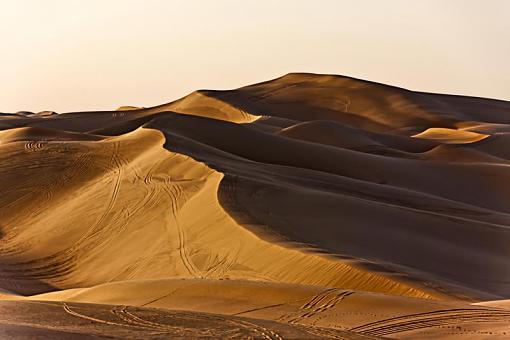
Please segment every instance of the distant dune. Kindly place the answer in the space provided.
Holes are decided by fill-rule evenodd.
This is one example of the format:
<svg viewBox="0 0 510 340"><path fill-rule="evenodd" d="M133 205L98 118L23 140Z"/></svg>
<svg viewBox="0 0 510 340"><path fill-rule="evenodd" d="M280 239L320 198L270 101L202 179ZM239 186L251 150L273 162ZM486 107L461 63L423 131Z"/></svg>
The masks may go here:
<svg viewBox="0 0 510 340"><path fill-rule="evenodd" d="M123 106L115 111L31 114L27 112L0 115L0 337L24 338L166 338L170 336L237 338L335 338L339 339L402 338L457 338L510 337L510 264L510 102L481 98L415 92L400 88L342 76L306 74L290 74L277 79L229 91L200 90L174 102L150 108Z"/></svg>

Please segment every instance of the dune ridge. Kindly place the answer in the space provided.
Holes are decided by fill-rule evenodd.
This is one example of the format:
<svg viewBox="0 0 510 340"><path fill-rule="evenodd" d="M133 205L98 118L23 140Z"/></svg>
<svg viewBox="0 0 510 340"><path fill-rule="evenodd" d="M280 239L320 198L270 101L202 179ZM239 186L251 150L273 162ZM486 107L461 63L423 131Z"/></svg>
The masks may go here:
<svg viewBox="0 0 510 340"><path fill-rule="evenodd" d="M290 74L273 80L228 91L200 90L174 102L150 108L123 106L116 111L39 114L7 114L0 116L0 216L0 296L16 302L15 309L35 300L112 305L130 305L142 308L154 307L233 317L238 314L256 319L321 328L315 336L328 337L326 329L347 331L346 336L441 336L435 325L463 325L456 335L478 334L482 329L504 337L509 319L503 307L510 296L510 272L507 264L510 253L509 156L510 103L491 99L423 93L342 76L306 74ZM296 300L325 301L312 309L288 302ZM421 313L433 313L431 323ZM165 299L177 292L176 299Z"/></svg>
<svg viewBox="0 0 510 340"><path fill-rule="evenodd" d="M115 280L170 277L260 279L279 282L291 282L338 286L395 293L412 296L429 297L433 295L373 273L368 273L337 261L267 243L253 236L226 214L216 196L222 175L206 166L180 154L171 153L163 149L164 136L158 131L142 128L118 137L109 137L97 143L80 143L80 154L64 171L56 165L65 164L67 156L60 153L61 144L46 144L39 147L47 149L45 173L61 172L59 176L71 176L78 182L85 182L76 196L61 200L69 188L63 184L60 193L55 186L46 201L38 201L35 216L25 213L5 219L5 224L24 227L22 234L5 227L4 232L9 245L3 251L13 259L5 270L28 278L46 277L46 282L59 289L94 285ZM266 258L256 259L251 254L264 251ZM146 220L146 210L154 214L152 220ZM101 151L112 152L112 156L104 157ZM16 156L10 154L11 164L15 164ZM72 226L63 233L62 224ZM14 202L26 207L25 201ZM195 216L197 210L203 211L201 215ZM23 152L22 160L28 161ZM152 244L156 238L160 244ZM84 177L95 173L93 178ZM84 169L85 163L92 167ZM35 172L28 177L37 177ZM45 151L38 151L38 157ZM17 204L10 209L17 210Z"/></svg>

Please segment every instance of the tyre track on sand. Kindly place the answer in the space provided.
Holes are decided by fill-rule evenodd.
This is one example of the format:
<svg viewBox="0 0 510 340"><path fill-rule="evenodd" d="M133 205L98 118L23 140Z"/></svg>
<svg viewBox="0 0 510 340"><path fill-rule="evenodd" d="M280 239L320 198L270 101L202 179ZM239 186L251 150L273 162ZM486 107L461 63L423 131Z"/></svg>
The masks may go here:
<svg viewBox="0 0 510 340"><path fill-rule="evenodd" d="M43 212L47 210L46 206L54 197L56 192L68 186L73 180L75 175L83 173L84 164L90 159L90 155L82 150L69 148L65 142L52 142L50 145L45 143L45 148L44 161L37 162L29 158L27 165L36 163L40 170L45 171L52 170L41 179L36 185L32 183L23 187L19 187L14 190L5 191L5 193L15 193L17 198L11 199L2 206L2 210L6 211L17 204L26 201L32 202L37 201L37 205L26 211L25 218L34 218ZM66 149L71 160L65 161L54 157L55 153L60 153L62 149ZM25 165L22 169L26 169Z"/></svg>
<svg viewBox="0 0 510 340"><path fill-rule="evenodd" d="M10 270L19 276L18 279L61 277L69 273L72 269L76 252L87 239L91 237L95 227L92 227L71 246L56 253L40 258L25 262L20 262L15 264L16 270ZM62 176L56 176L55 182L40 187L39 190L47 189L39 206L44 207L45 203L53 198L54 194L54 190L65 187L67 183L72 181L75 176L86 171L87 167L86 163L92 159L91 153L87 150L71 147L67 143L59 142L51 143L52 147L50 151L63 152L62 150L69 153L76 154L71 164L64 164L69 167ZM30 244L34 244L38 240L26 240L23 248L14 244L10 247L17 247L18 253L23 251ZM113 196L117 197L121 178L117 178ZM115 149L113 152L110 163L119 164L115 157ZM117 166L116 168L122 171L121 167ZM119 172L117 176L123 176ZM1 252L4 253L4 248Z"/></svg>
<svg viewBox="0 0 510 340"><path fill-rule="evenodd" d="M161 163L161 160L152 165L143 177L135 171L133 166L133 171L135 178L139 181L143 181L143 188L147 189L144 194L142 199L130 209L126 209L127 219L131 218L137 214L145 208L150 206L151 202L152 204L158 203L153 200L160 194L161 190L160 185L154 184L152 180L154 171Z"/></svg>
<svg viewBox="0 0 510 340"><path fill-rule="evenodd" d="M304 326L302 324L299 328L308 333L317 336L324 337L329 339L348 340L355 340L374 339L372 336L364 335L347 331L344 331L332 328L324 328L308 325Z"/></svg>
<svg viewBox="0 0 510 340"><path fill-rule="evenodd" d="M134 326L139 327L145 328L150 330L154 330L166 332L175 331L180 331L184 329L181 327L172 327L172 326L146 320L139 317L133 314L127 310L128 306L117 306L111 309L111 313L125 322Z"/></svg>
<svg viewBox="0 0 510 340"><path fill-rule="evenodd" d="M114 170L113 173L113 189L111 190L109 199L105 209L99 218L89 230L89 232L80 239L76 243L70 250L72 251L77 250L77 247L101 233L104 229L102 225L112 211L117 201L121 186L122 181L124 174L124 165L125 161L123 161L120 155L120 142L113 142L112 149L112 154L109 163ZM93 243L88 246L87 250L89 250L96 245Z"/></svg>
<svg viewBox="0 0 510 340"><path fill-rule="evenodd" d="M222 259L219 259L221 255L217 253L217 257L213 258L209 261L213 264L209 265L207 270L205 270L204 278L210 278L215 279L224 277L225 275L237 262L236 262L239 257L240 250L239 248L233 257L231 254L225 254ZM211 259L211 255L210 256Z"/></svg>
<svg viewBox="0 0 510 340"><path fill-rule="evenodd" d="M274 340L283 340L283 337L274 331L268 329L264 327L247 321L241 320L234 320L226 318L223 318L215 316L204 316L205 319L209 319L217 321L226 322L246 330L255 332L261 335L263 339Z"/></svg>
<svg viewBox="0 0 510 340"><path fill-rule="evenodd" d="M245 325L245 326L248 330L252 330L258 333L266 339L271 340L283 340L283 337L274 331L273 331L262 326L258 325L245 321L233 321L236 324L241 325ZM228 320L230 321L232 322L232 320Z"/></svg>
<svg viewBox="0 0 510 340"><path fill-rule="evenodd" d="M355 293L351 291L346 291L334 288L324 291L312 297L313 298L300 307L300 311L282 316L277 320L280 321L287 322L293 324L300 323L304 319L313 317L334 307L343 300L350 295Z"/></svg>
<svg viewBox="0 0 510 340"><path fill-rule="evenodd" d="M47 142L43 141L27 141L26 143L25 141L24 149L28 152L35 152L43 150L47 148Z"/></svg>
<svg viewBox="0 0 510 340"><path fill-rule="evenodd" d="M116 203L121 186L122 179L124 174L123 163L119 154L120 142L113 142L112 147L110 160L108 163L114 170L112 171L113 175L113 186L106 207L101 215L81 238L74 243L72 246L58 255L64 255L66 254L71 255L76 252L79 248L82 250L89 250L96 245L91 243L87 248L80 247L86 242L100 234L103 229L101 226L108 216L112 211L115 204Z"/></svg>
<svg viewBox="0 0 510 340"><path fill-rule="evenodd" d="M171 200L171 208L172 220L174 221L178 235L179 241L179 255L184 266L191 276L196 277L202 278L202 274L194 264L192 260L189 257L186 248L187 245L186 234L181 225L178 219L179 205L179 199L183 194L182 188L179 187L179 185L172 185L170 186L166 186L165 189Z"/></svg>
<svg viewBox="0 0 510 340"><path fill-rule="evenodd" d="M31 277L43 278L64 276L70 272L78 256L78 250L82 253L87 252L98 246L99 242L93 242L101 232L105 231L102 225L112 211L118 197L124 172L119 152L120 142L112 143L110 160L108 164L112 165L114 175L112 188L107 206L99 218L93 224L73 245L68 248L46 257L25 263L19 265L30 265L30 268L24 268L24 273L30 273Z"/></svg>
<svg viewBox="0 0 510 340"><path fill-rule="evenodd" d="M118 195L120 190L122 178L124 174L123 164L122 163L119 156L120 150L119 152L120 142L114 142L113 146L113 150L111 160L111 164L114 165L115 169L114 173L116 173L114 181L114 187L111 194L108 204L105 210L98 221L96 222L94 228L102 224L102 223L111 212L117 200Z"/></svg>
<svg viewBox="0 0 510 340"><path fill-rule="evenodd" d="M362 333L377 336L382 336L421 329L442 326L457 325L461 323L503 323L507 324L510 323L510 318L505 318L493 316L488 316L473 315L469 316L456 316L432 319L428 320L412 321L404 324L404 323L388 326L384 328L366 333Z"/></svg>
<svg viewBox="0 0 510 340"><path fill-rule="evenodd" d="M196 333L198 330L195 328L173 326L143 319L129 311L128 310L129 306L117 306L112 309L111 312L125 322L134 326L162 332L163 333L173 333L171 334L186 332ZM260 334L263 338L271 340L283 340L283 338L277 333L262 326L258 325L242 320L231 320L227 318L206 315L184 314L177 314L176 316L180 319L188 319L194 321L198 321L203 320L208 321L212 321L220 323L229 323L246 330ZM209 332L208 330L204 330L200 336L207 336Z"/></svg>
<svg viewBox="0 0 510 340"><path fill-rule="evenodd" d="M349 329L354 332L376 336L381 336L408 331L425 328L440 326L444 326L461 323L478 322L501 322L510 323L510 311L483 309L453 309L449 310L444 310L414 314L382 320L356 327Z"/></svg>
<svg viewBox="0 0 510 340"><path fill-rule="evenodd" d="M79 313L71 309L67 303L63 302L62 303L63 308L66 313L79 318L104 324L105 324L124 327L133 327L135 326L114 322L110 321L96 318ZM139 326L136 328L140 328Z"/></svg>

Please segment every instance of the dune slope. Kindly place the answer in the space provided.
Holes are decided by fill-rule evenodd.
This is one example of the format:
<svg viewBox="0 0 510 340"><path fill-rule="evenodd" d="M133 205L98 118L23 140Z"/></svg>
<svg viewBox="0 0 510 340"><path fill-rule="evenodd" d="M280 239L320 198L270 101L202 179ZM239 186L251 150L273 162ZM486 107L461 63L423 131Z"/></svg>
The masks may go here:
<svg viewBox="0 0 510 340"><path fill-rule="evenodd" d="M458 332L460 336L490 328L495 335L505 335L501 325L509 319L498 302L510 298L510 271L508 266L510 234L510 167L507 147L510 136L510 103L491 99L422 93L342 76L303 74L290 74L274 80L229 91L200 90L174 102L150 108L122 107L115 111L38 114L5 114L0 116L0 295L21 305L33 299L157 307L232 316L244 310L257 309L257 295L265 305L284 304L280 313L246 315L253 318L289 323L282 315L299 313L299 307L286 305L286 301L319 298L328 308L297 319L296 324L345 331L374 322L374 326L358 329L358 336L412 335L404 324L421 324L420 331L437 336L430 328L442 324L406 315L463 309L447 316L449 328L470 318L476 323ZM333 296L346 294L354 301L336 312ZM177 288L181 299L157 303L149 302ZM349 313L363 313L357 322L340 318ZM468 303L491 301L486 307L473 307ZM376 318L365 313L370 308L378 309ZM385 321L398 316L398 323Z"/></svg>

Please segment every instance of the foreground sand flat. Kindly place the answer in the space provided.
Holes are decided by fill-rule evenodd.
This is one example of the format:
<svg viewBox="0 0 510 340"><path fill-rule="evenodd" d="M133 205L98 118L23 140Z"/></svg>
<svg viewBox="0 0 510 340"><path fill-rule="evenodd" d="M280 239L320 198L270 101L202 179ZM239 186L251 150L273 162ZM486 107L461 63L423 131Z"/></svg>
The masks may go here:
<svg viewBox="0 0 510 340"><path fill-rule="evenodd" d="M353 332L304 326L238 317L223 316L214 314L118 306L48 302L43 303L35 301L22 303L10 301L1 301L0 306L0 323L8 323L0 328L0 336L7 338L13 338L88 339L109 339L113 338L132 339L204 338L250 338L273 339L293 338L312 339L344 338L349 339L374 339L373 337L365 336Z"/></svg>
<svg viewBox="0 0 510 340"><path fill-rule="evenodd" d="M213 337L260 337L247 330L225 334L238 317L258 320L291 338L330 337L472 338L510 336L507 302L510 294L509 246L510 231L510 103L491 99L421 93L341 76L291 74L278 79L230 91L198 91L178 101L151 108L122 107L118 111L34 114L4 114L0 116L0 237L0 308L24 311L0 320L0 328L18 338L29 337L31 332L41 337L70 336L65 332L123 337L125 323L87 326L76 322L64 307L76 302L90 314L89 322L101 323L104 318L93 316L130 306L152 318L180 319L170 326L155 320L155 327L191 337L203 336L200 326L178 313L216 316ZM38 323L25 323L22 313L42 314ZM132 333L133 338L144 338L150 335Z"/></svg>

